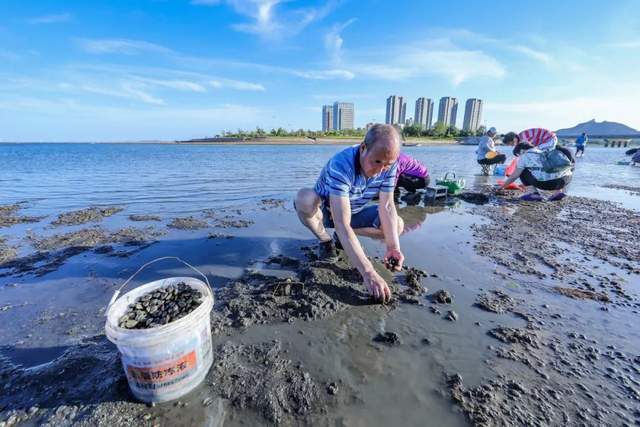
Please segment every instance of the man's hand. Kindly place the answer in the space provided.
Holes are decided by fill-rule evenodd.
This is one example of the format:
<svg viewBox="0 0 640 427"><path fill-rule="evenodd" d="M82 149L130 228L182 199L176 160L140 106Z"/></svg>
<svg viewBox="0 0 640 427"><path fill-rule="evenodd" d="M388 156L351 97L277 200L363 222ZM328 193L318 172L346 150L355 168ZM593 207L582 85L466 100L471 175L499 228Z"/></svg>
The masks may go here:
<svg viewBox="0 0 640 427"><path fill-rule="evenodd" d="M391 292L389 287L385 280L375 271L371 271L363 275L365 285L370 293L374 298L374 299L383 303L389 302L391 297Z"/></svg>
<svg viewBox="0 0 640 427"><path fill-rule="evenodd" d="M388 248L384 257L383 261L388 268L393 271L401 271L405 257L399 249L393 248ZM395 262L390 260L394 259Z"/></svg>

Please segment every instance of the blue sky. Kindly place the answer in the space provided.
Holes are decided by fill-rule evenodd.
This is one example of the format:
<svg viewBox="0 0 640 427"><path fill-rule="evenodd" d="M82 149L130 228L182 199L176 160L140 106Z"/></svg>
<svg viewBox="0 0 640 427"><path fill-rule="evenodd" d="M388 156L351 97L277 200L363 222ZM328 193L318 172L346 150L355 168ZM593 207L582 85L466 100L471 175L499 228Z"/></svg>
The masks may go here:
<svg viewBox="0 0 640 427"><path fill-rule="evenodd" d="M355 102L356 126L384 119L386 97L395 93L408 99L407 116L413 116L414 100L422 95L437 100L443 96L485 99L484 123L505 132L535 126L557 129L592 119L618 121L640 129L640 2L635 0L595 1L384 1L176 0L80 1L8 0L0 1L0 141L106 141L193 138L241 128L320 128L320 106L337 100Z"/></svg>

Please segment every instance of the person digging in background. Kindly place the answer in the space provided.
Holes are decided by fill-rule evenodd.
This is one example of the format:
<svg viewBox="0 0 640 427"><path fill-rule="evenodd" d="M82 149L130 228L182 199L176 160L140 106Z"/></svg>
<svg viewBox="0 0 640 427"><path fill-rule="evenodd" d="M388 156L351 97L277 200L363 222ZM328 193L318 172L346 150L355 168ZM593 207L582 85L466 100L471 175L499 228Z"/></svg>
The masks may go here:
<svg viewBox="0 0 640 427"><path fill-rule="evenodd" d="M419 189L423 189L429 186L430 180L429 172L425 165L416 159L402 152L399 155L397 163L397 172L396 185L394 193L394 198L397 200L400 194L400 188L404 188L408 193L414 193Z"/></svg>
<svg viewBox="0 0 640 427"><path fill-rule="evenodd" d="M476 150L477 162L481 165L483 175L490 175L491 166L497 164L503 164L506 160L506 156L496 151L494 138L497 136L497 132L495 127L491 127L480 139L480 141Z"/></svg>
<svg viewBox="0 0 640 427"><path fill-rule="evenodd" d="M331 260L337 258L336 244L325 228L335 228L335 235L347 254L353 266L359 271L370 294L376 299L384 302L390 300L391 292L387 282L375 271L355 234L382 239L386 243L385 264L393 270L400 271L405 260L400 248L399 237L405 225L397 214L393 198L401 140L399 133L393 126L378 124L370 128L361 144L344 149L333 156L323 168L314 188L303 188L297 194L294 205L300 221L320 240L318 254L321 259ZM369 203L379 193L379 202L377 206Z"/></svg>
<svg viewBox="0 0 640 427"><path fill-rule="evenodd" d="M512 152L517 158L516 169L503 184L499 187L498 191L502 191L519 178L523 185L527 186L527 193L520 198L527 201L540 201L545 200L538 190L556 191L547 200L551 201L562 200L566 195L562 190L571 182L575 161L570 151L563 147L557 147L551 150L544 151L526 142L519 142Z"/></svg>

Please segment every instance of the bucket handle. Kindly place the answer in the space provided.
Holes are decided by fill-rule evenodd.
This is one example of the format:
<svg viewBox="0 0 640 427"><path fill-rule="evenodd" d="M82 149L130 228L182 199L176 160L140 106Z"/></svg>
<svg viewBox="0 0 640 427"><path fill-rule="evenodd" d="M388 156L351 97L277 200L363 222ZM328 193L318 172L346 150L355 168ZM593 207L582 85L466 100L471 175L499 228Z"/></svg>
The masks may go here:
<svg viewBox="0 0 640 427"><path fill-rule="evenodd" d="M455 172L451 171L447 171L449 172L446 172L444 177L443 180L447 180L450 173L451 174L452 174L454 180L456 177L456 176Z"/></svg>
<svg viewBox="0 0 640 427"><path fill-rule="evenodd" d="M165 256L163 257L157 258L148 262L143 265L124 282L114 293L107 307L105 312L107 313L112 305L118 298L123 288L139 273L148 266L162 260L173 259L178 261L190 268L196 272L203 277L205 281L209 288L212 288L206 276L199 270L195 267L181 259L177 257L173 256Z"/></svg>

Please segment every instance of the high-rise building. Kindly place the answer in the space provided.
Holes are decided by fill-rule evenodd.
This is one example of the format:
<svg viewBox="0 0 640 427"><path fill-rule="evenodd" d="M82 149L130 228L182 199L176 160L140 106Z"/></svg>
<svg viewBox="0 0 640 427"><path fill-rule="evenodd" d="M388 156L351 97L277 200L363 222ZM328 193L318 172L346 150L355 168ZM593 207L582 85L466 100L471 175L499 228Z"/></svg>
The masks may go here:
<svg viewBox="0 0 640 427"><path fill-rule="evenodd" d="M385 123L393 125L398 124L404 123L404 117L406 114L406 104L402 96L392 95L387 98L386 109L386 114Z"/></svg>
<svg viewBox="0 0 640 427"><path fill-rule="evenodd" d="M333 106L331 105L324 105L322 108L322 131L325 132L333 129Z"/></svg>
<svg viewBox="0 0 640 427"><path fill-rule="evenodd" d="M430 129L432 126L433 114L433 110L434 104L432 99L428 98L421 97L416 100L415 106L414 123L421 125L425 129Z"/></svg>
<svg viewBox="0 0 640 427"><path fill-rule="evenodd" d="M463 129L469 131L475 132L479 128L482 118L482 112L483 102L481 99L471 98L466 101L465 109L465 113L463 123Z"/></svg>
<svg viewBox="0 0 640 427"><path fill-rule="evenodd" d="M333 103L333 128L336 130L341 130L354 129L354 103L338 102Z"/></svg>
<svg viewBox="0 0 640 427"><path fill-rule="evenodd" d="M441 97L439 105L438 118L438 122L442 122L444 125L448 127L456 125L457 113L458 102L456 98L452 97Z"/></svg>

